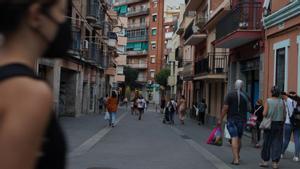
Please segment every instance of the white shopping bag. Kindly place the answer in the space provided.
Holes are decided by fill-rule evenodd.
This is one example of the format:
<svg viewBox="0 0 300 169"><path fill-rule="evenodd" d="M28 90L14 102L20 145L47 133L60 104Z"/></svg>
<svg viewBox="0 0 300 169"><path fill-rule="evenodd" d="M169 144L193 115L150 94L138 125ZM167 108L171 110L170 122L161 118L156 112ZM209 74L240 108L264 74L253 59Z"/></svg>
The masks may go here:
<svg viewBox="0 0 300 169"><path fill-rule="evenodd" d="M110 117L109 112L105 112L104 120L108 120L106 121L110 120Z"/></svg>
<svg viewBox="0 0 300 169"><path fill-rule="evenodd" d="M227 127L227 123L225 126L224 133L224 137L227 139L231 139L231 137L229 133Z"/></svg>

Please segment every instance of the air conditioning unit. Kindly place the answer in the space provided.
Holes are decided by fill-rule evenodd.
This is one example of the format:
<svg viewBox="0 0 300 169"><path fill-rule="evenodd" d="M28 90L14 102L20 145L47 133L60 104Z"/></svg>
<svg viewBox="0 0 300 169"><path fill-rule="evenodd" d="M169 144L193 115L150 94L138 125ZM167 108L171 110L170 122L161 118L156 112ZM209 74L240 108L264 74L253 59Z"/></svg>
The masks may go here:
<svg viewBox="0 0 300 169"><path fill-rule="evenodd" d="M88 40L84 40L83 42L82 49L88 49L89 47L89 41Z"/></svg>

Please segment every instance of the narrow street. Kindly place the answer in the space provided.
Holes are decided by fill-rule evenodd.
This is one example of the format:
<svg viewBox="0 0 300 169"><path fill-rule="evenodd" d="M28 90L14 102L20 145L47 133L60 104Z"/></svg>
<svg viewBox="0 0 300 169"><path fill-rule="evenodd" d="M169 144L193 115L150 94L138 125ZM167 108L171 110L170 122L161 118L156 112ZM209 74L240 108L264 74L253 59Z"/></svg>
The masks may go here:
<svg viewBox="0 0 300 169"><path fill-rule="evenodd" d="M142 121L138 121L136 117L126 112L124 108L120 108L118 115L118 122L116 128L108 128L106 123L101 115L88 116L77 118L65 118L61 119L64 128L69 142L69 162L68 169L201 169L212 169L216 168L220 169L243 168L248 169L259 168L258 165L260 157L260 150L250 147L250 138L244 137L244 147L242 151L242 160L240 166L234 166L230 165L231 159L231 152L229 144L225 143L222 147L211 146L204 143L210 132L208 128L198 126L196 122L192 120L187 120L186 125L182 126L177 122L175 126L166 125L161 123L161 114L155 112L153 108L147 111ZM284 159L281 164L281 168L300 168L299 163L294 163L290 160Z"/></svg>

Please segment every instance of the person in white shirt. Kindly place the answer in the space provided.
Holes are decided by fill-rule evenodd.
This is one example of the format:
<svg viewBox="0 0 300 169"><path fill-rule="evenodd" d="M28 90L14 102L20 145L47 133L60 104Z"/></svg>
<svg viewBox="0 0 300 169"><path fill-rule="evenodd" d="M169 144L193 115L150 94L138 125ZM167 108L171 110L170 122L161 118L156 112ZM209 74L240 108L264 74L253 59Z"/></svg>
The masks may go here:
<svg viewBox="0 0 300 169"><path fill-rule="evenodd" d="M174 99L171 99L168 103L167 107L169 112L169 114L170 124L174 124L175 122L174 121L174 117L175 113L177 110L177 104Z"/></svg>
<svg viewBox="0 0 300 169"><path fill-rule="evenodd" d="M137 101L137 105L139 112L139 120L143 119L142 118L143 113L144 115L144 110L146 109L147 105L147 104L144 98L142 97L144 96L140 96Z"/></svg>
<svg viewBox="0 0 300 169"><path fill-rule="evenodd" d="M295 136L294 138L295 146L295 152L293 160L297 162L299 161L299 152L297 152L297 145L299 145L299 139L297 139L297 134L299 137L299 133L296 134L295 131L292 126L290 121L290 117L292 117L294 109L296 108L297 102L293 100L290 98L289 97L287 93L283 92L282 95L283 100L284 100L286 111L286 117L284 127L284 131L283 146L281 158L283 158L286 150L290 142L291 136L293 132Z"/></svg>

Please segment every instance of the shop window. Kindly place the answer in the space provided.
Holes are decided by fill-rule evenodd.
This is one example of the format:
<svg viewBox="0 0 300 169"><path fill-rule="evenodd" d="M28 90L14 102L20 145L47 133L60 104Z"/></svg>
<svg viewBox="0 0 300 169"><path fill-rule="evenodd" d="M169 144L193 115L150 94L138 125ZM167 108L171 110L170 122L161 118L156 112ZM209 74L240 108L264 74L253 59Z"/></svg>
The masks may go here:
<svg viewBox="0 0 300 169"><path fill-rule="evenodd" d="M276 72L275 81L275 85L282 91L284 91L285 87L285 57L286 57L285 54L285 50L286 50L285 48L281 48L276 51L276 67L275 74Z"/></svg>

